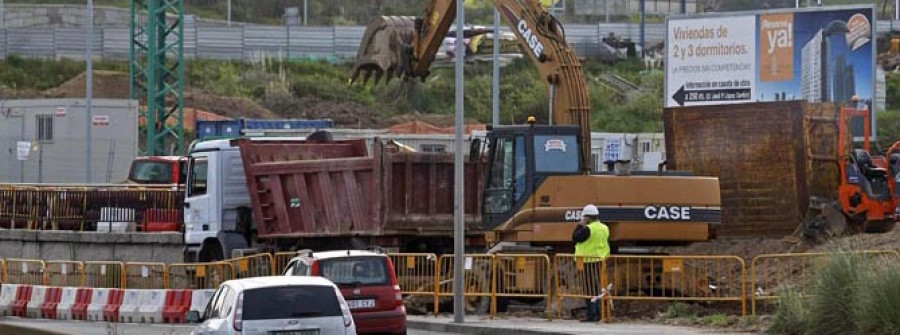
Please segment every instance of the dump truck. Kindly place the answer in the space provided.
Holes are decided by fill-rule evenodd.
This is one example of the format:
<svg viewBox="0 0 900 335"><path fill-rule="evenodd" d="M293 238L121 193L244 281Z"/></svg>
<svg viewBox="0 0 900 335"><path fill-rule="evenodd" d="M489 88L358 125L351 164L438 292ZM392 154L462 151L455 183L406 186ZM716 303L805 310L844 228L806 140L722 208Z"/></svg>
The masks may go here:
<svg viewBox="0 0 900 335"><path fill-rule="evenodd" d="M364 139L325 141L310 141L293 138L244 138L235 140L212 140L196 144L190 151L190 170L185 201L185 258L189 261L211 261L231 257L233 250L254 249L258 251L354 249L377 246L393 251L442 253L452 250L453 202L453 155L445 153L426 153L408 152L388 141L375 140L369 149ZM466 165L466 220L470 245L476 248L484 245L479 213L481 176L484 164L469 161Z"/></svg>

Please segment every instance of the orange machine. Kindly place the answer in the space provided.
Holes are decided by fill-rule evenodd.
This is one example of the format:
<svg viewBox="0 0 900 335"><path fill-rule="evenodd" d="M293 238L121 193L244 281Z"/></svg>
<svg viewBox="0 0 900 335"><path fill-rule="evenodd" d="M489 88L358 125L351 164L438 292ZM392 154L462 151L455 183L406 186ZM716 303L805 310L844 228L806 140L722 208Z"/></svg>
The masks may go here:
<svg viewBox="0 0 900 335"><path fill-rule="evenodd" d="M838 143L840 180L837 192L837 200L829 204L823 204L820 214L807 223L807 236L814 235L819 231L826 230L832 234L855 233L884 233L892 230L895 225L895 210L898 203L894 195L895 181L890 172L891 168L888 161L900 147L897 143L888 151L886 156L870 156L871 145L870 141L871 129L870 114L868 110L849 107L843 107L840 112L838 123L839 129ZM861 118L863 122L863 132L861 140L851 129L852 121Z"/></svg>

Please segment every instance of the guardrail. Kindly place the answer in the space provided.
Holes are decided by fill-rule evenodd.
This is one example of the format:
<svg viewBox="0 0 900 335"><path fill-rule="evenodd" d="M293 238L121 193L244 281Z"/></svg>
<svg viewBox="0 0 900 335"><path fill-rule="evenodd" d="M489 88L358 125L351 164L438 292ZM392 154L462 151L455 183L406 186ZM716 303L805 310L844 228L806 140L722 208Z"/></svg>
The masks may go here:
<svg viewBox="0 0 900 335"><path fill-rule="evenodd" d="M601 312L604 320L611 321L613 301L669 301L734 302L740 304L742 316L747 314L747 299L751 300L751 313L756 313L757 302L775 299L774 291L790 285L802 290L815 273L816 263L825 261L834 254L818 253L797 254L766 254L753 258L748 272L744 259L734 256L703 256L697 255L657 256L615 255L600 260L559 253L552 258L542 254L467 254L464 259L465 283L464 293L466 308L469 312L487 312L493 319L509 298L543 299L547 302L547 318L561 317L563 301L567 299L602 299ZM0 281L11 284L108 288L173 289L215 289L225 280L260 276L279 275L295 253L260 254L207 263L147 263L143 262L49 261L22 259L0 259ZM453 295L453 255L440 255L425 253L389 253L404 297L419 297L433 306L435 315L439 313L441 304ZM900 253L892 250L857 251L864 256L900 258Z"/></svg>
<svg viewBox="0 0 900 335"><path fill-rule="evenodd" d="M180 226L182 222L183 190L174 187L120 185L76 186L39 186L20 184L0 184L0 228L15 229L88 231L93 230L110 230L129 231L143 228L146 222L151 221L168 220Z"/></svg>

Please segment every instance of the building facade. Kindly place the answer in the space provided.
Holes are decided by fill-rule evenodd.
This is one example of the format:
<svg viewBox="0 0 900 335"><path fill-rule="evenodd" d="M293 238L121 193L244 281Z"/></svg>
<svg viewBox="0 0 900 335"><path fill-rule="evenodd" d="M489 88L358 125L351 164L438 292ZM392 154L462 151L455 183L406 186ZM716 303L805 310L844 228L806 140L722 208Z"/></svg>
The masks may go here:
<svg viewBox="0 0 900 335"><path fill-rule="evenodd" d="M801 87L803 99L812 102L821 102L825 97L822 96L822 54L823 33L820 29L815 35L802 49L802 78Z"/></svg>

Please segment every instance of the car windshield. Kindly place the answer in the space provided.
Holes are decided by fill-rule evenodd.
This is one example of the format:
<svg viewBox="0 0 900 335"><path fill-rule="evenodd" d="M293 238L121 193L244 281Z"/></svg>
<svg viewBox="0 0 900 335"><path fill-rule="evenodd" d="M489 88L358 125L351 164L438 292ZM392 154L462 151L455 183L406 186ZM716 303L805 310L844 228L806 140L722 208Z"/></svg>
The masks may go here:
<svg viewBox="0 0 900 335"><path fill-rule="evenodd" d="M248 290L244 292L242 311L244 320L259 320L305 318L341 316L342 314L337 296L333 286L283 286Z"/></svg>
<svg viewBox="0 0 900 335"><path fill-rule="evenodd" d="M345 257L324 259L319 261L319 266L321 270L321 275L338 285L390 285L390 275L388 269L386 257L374 256L367 257Z"/></svg>
<svg viewBox="0 0 900 335"><path fill-rule="evenodd" d="M173 182L173 165L166 162L162 162L146 160L135 161L130 172L129 180L130 180L136 183L159 184L169 184Z"/></svg>

